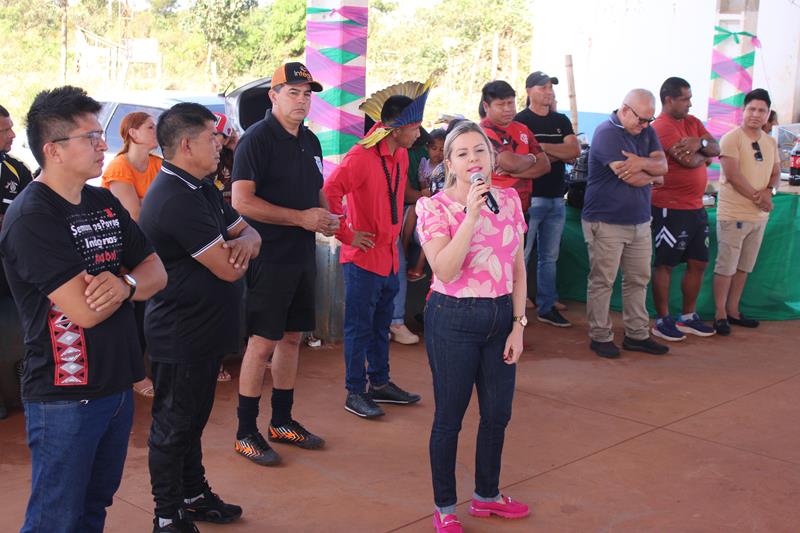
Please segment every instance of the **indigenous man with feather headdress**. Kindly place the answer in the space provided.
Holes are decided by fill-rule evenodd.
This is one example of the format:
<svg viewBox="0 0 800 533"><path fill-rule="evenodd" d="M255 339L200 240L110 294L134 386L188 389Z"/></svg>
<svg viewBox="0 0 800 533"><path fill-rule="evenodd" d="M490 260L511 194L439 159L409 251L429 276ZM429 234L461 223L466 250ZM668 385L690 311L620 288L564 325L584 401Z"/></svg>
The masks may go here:
<svg viewBox="0 0 800 533"><path fill-rule="evenodd" d="M389 380L389 329L393 308L392 302L398 290L398 274L399 264L397 243L402 223L403 193L406 184L408 165L408 149L420 135L420 126L431 81L425 83L407 82L389 87L374 94L359 107L377 122L362 140L352 148L326 182L323 189L332 213L343 214L343 201L347 207L346 219L335 235L342 242L340 260L343 265L345 290L344 344L347 394L345 409L363 418L372 418L385 415L378 403L410 404L420 401L420 395L407 392Z"/></svg>

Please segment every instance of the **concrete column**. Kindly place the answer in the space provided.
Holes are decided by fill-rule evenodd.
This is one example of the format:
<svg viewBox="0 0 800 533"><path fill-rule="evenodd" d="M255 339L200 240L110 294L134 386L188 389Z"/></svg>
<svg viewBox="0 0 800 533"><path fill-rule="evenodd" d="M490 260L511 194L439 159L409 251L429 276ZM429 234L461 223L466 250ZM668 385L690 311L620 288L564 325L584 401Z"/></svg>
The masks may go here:
<svg viewBox="0 0 800 533"><path fill-rule="evenodd" d="M368 0L307 0L306 65L325 90L314 95L308 125L320 138L324 159L323 173L326 179L336 167L347 152L363 134L364 114L357 107L364 101L365 88L368 12ZM343 319L343 288L338 241L318 236L317 243L316 334L330 343L342 339Z"/></svg>

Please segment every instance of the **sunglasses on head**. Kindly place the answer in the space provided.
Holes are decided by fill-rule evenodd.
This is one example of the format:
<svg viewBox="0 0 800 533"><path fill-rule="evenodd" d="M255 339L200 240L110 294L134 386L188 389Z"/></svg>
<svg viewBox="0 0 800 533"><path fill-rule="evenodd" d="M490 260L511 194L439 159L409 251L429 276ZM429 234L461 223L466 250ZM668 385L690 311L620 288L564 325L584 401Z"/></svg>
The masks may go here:
<svg viewBox="0 0 800 533"><path fill-rule="evenodd" d="M756 161L761 162L763 161L763 155L761 151L760 144L759 146L758 142L752 142L751 146L754 151L754 156Z"/></svg>

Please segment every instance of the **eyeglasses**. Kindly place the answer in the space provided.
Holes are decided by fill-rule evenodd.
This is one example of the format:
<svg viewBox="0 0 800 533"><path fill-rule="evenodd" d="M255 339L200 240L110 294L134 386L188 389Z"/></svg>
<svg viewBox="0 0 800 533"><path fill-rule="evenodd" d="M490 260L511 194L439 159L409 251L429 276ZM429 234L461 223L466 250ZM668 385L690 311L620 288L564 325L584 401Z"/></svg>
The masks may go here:
<svg viewBox="0 0 800 533"><path fill-rule="evenodd" d="M97 148L101 141L105 142L105 135L104 131L91 131L83 134L65 137L51 140L50 142L61 142L68 141L72 139L85 138L89 140L93 148Z"/></svg>
<svg viewBox="0 0 800 533"><path fill-rule="evenodd" d="M752 149L755 151L754 155L755 159L757 162L761 162L764 160L763 157L760 146L759 146L758 142L753 142L751 145Z"/></svg>
<svg viewBox="0 0 800 533"><path fill-rule="evenodd" d="M648 125L655 121L655 117L646 118L642 118L632 107L626 104L622 104L626 107L636 116L640 125Z"/></svg>

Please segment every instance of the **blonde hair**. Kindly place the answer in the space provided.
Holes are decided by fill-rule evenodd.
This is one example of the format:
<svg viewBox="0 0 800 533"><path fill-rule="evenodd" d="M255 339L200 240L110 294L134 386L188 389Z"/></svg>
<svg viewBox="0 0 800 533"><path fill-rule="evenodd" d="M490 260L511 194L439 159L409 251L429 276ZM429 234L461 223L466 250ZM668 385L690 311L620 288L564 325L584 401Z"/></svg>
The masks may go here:
<svg viewBox="0 0 800 533"><path fill-rule="evenodd" d="M477 123L468 120L464 120L459 122L447 136L444 145L444 162L449 161L452 152L454 140L466 133L474 132L480 134L489 152L491 168L494 168L494 150L488 138L483 130ZM445 181L444 188L450 188L455 184L456 176L450 172L446 164L444 165L445 175ZM487 183L490 183L491 175L486 176Z"/></svg>

